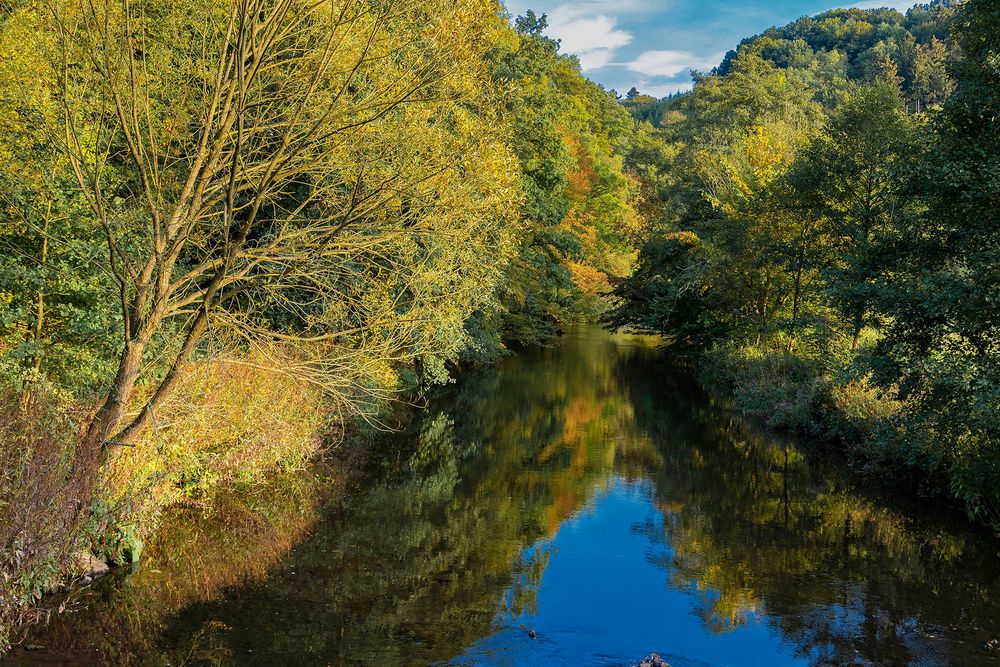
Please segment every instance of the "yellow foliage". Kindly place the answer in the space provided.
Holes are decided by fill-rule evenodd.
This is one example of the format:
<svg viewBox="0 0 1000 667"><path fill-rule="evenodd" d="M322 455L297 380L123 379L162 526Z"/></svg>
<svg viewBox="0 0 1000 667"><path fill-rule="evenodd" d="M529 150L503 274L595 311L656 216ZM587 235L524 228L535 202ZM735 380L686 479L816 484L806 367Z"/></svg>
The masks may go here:
<svg viewBox="0 0 1000 667"><path fill-rule="evenodd" d="M607 275L590 265L576 262L569 261L567 266L577 287L585 294L594 296L604 294L610 291L611 287Z"/></svg>
<svg viewBox="0 0 1000 667"><path fill-rule="evenodd" d="M325 405L318 390L290 377L258 368L244 360L219 360L194 364L185 370L178 389L149 426L130 447L116 446L103 470L102 497L107 503L150 528L164 508L185 497L207 498L223 483L259 481L274 468L295 468L320 450Z"/></svg>

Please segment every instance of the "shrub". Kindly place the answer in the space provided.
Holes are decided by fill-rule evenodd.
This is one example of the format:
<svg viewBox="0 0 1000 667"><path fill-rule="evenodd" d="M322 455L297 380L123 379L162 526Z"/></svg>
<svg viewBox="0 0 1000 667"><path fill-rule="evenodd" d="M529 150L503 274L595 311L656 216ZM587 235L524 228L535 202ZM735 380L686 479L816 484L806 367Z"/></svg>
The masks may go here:
<svg viewBox="0 0 1000 667"><path fill-rule="evenodd" d="M43 615L37 602L73 573L75 552L88 549L109 562L136 561L166 508L179 502L208 503L220 489L248 488L262 483L276 470L296 469L318 453L324 440L327 410L320 391L303 382L255 364L249 357L193 363L185 372L172 399L158 412L152 424L129 446L111 445L102 469L96 497L77 498L67 481L84 409L63 404L50 395L34 395L27 406L9 394L0 409L0 568L0 645L9 642L12 628Z"/></svg>
<svg viewBox="0 0 1000 667"><path fill-rule="evenodd" d="M86 505L86 499L76 498L65 481L72 461L72 446L76 435L74 414L50 394L39 393L29 396L23 401L9 393L0 396L0 540L0 647L9 641L11 628L42 613L35 605L47 591L56 586L71 563L77 536L74 526L78 508Z"/></svg>
<svg viewBox="0 0 1000 667"><path fill-rule="evenodd" d="M833 437L857 448L885 439L884 430L892 427L894 419L899 413L903 405L896 396L895 388L886 390L873 383L870 374L859 378L849 378L841 382L832 382L830 388L830 402L829 409L824 416L827 431Z"/></svg>
<svg viewBox="0 0 1000 667"><path fill-rule="evenodd" d="M821 417L829 390L828 383L820 376L812 362L789 353L752 347L737 348L719 348L705 355L701 371L702 381L708 386L719 386L731 396L738 408L772 428L810 434L819 434L822 430Z"/></svg>

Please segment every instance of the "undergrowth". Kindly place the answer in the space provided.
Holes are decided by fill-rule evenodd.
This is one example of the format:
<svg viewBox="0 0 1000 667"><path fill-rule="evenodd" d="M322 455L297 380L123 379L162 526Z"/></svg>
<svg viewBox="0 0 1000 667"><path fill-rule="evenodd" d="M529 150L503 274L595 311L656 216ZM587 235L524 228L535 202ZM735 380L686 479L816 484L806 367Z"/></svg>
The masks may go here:
<svg viewBox="0 0 1000 667"><path fill-rule="evenodd" d="M76 554L89 552L109 563L136 562L167 508L180 504L207 505L221 489L250 488L277 472L300 468L317 455L339 424L329 422L321 392L301 381L236 359L191 364L172 399L155 415L150 426L129 446L113 445L108 448L95 498L76 498L66 481L74 461L73 448L88 411L56 395L37 394L24 401L8 394L0 407L0 549L0 649L11 641L13 629L51 613L44 606L45 596L79 574Z"/></svg>
<svg viewBox="0 0 1000 667"><path fill-rule="evenodd" d="M759 346L722 346L704 354L700 361L699 379L705 387L729 397L737 409L769 428L798 434L810 442L837 446L866 474L898 483L917 483L922 492L950 499L963 507L972 519L1000 528L1000 442L990 434L990 425L974 431L966 428L956 431L955 424L972 423L972 419L954 420L947 416L969 407L956 405L946 410L927 410L918 394L902 398L897 387L882 387L872 380L872 374L859 363L836 363L791 352L781 345L768 348Z"/></svg>

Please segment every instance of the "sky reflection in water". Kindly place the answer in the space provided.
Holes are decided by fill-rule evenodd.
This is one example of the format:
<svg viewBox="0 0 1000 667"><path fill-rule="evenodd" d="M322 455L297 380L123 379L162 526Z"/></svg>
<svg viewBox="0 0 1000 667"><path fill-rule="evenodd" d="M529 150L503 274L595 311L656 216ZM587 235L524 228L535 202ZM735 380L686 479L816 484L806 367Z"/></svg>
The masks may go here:
<svg viewBox="0 0 1000 667"><path fill-rule="evenodd" d="M1000 636L1000 540L969 528L958 515L933 516L926 506L906 507L841 475L842 466L809 461L789 443L755 433L731 413L700 393L689 375L671 368L648 340L613 337L593 327L571 332L559 348L528 351L465 377L435 398L407 432L374 446L366 478L348 494L325 501L306 478L261 492L249 509L173 515L137 573L106 580L94 589L87 613L58 617L28 638L45 650L14 654L4 664L149 665L455 665L622 667L657 651L675 667L714 665L894 665L975 667L998 664L987 643Z"/></svg>
<svg viewBox="0 0 1000 667"><path fill-rule="evenodd" d="M526 559L538 557L539 550L547 554L547 563L537 593L537 613L503 614L496 621L503 628L479 642L447 665L543 665L624 664L655 650L674 667L713 665L809 665L808 659L794 656L791 650L760 616L751 613L739 627L720 635L710 630L694 612L701 594L697 590L673 587L664 567L673 557L669 545L651 543L650 534L663 532L664 517L654 504L652 483L648 480L633 483L616 476L583 510L563 524L553 538L527 551ZM531 640L526 629L535 629L538 638Z"/></svg>

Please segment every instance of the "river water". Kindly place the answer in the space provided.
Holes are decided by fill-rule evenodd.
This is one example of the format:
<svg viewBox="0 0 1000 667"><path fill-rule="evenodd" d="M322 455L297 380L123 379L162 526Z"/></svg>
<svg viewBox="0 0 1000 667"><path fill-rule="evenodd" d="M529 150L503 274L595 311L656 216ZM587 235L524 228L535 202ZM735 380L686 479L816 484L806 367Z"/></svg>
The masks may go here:
<svg viewBox="0 0 1000 667"><path fill-rule="evenodd" d="M670 368L650 339L610 335L594 327L570 331L560 347L519 353L442 391L407 431L379 445L361 484L333 501L315 501L308 490L277 487L258 500L273 530L244 529L245 522L173 519L181 547L159 563L155 557L132 576L117 576L94 588L85 610L58 618L28 639L37 644L8 658L16 664L405 665L631 665L655 651L675 667L719 665L1000 665L1000 563L1000 539L967 526L959 514L934 515L926 504L908 506L846 478L837 467L807 460L793 444L753 432L729 411L703 396L686 373Z"/></svg>

